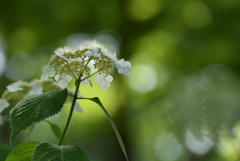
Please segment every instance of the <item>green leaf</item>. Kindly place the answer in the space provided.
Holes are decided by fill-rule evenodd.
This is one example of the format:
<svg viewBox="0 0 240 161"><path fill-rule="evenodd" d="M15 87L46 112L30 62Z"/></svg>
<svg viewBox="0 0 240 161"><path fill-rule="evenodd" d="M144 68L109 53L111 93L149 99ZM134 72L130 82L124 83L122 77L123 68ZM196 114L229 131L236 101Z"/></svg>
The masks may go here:
<svg viewBox="0 0 240 161"><path fill-rule="evenodd" d="M49 124L52 130L56 137L60 140L62 133L62 132L58 126L48 121L44 121L47 122ZM66 139L66 135L63 140L63 144L66 145L73 145L73 144L67 137Z"/></svg>
<svg viewBox="0 0 240 161"><path fill-rule="evenodd" d="M31 161L32 156L37 145L39 145L39 142L35 142L31 141L32 142L26 142L21 144L14 148L7 158L6 161Z"/></svg>
<svg viewBox="0 0 240 161"><path fill-rule="evenodd" d="M49 143L40 143L36 148L32 158L33 161L90 161L88 157L85 152L78 147L76 146L60 146Z"/></svg>
<svg viewBox="0 0 240 161"><path fill-rule="evenodd" d="M64 104L68 95L67 89L63 89L65 90L54 92L52 92L46 93L29 98L20 102L14 107L10 117L11 124L12 130L10 141L10 145L11 144L16 135L21 131L26 129L28 127L33 124L41 121L53 115L54 115L60 111Z"/></svg>
<svg viewBox="0 0 240 161"><path fill-rule="evenodd" d="M108 118L114 130L120 145L123 152L125 156L127 161L128 161L128 158L124 144L120 135L118 131L117 127L114 122L113 120L107 111L102 104L98 97L93 97L95 98L90 98L88 99L98 104L102 109Z"/></svg>
<svg viewBox="0 0 240 161"><path fill-rule="evenodd" d="M0 144L0 161L4 161L12 150L13 148L1 143Z"/></svg>

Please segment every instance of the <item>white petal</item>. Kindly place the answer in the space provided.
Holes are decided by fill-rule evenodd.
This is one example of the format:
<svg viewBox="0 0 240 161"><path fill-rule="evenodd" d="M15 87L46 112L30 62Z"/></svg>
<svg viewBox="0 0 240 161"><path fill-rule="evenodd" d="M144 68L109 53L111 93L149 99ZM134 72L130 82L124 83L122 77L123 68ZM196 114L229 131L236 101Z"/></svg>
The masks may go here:
<svg viewBox="0 0 240 161"><path fill-rule="evenodd" d="M65 80L63 79L59 81L59 85L61 88L65 88L68 84L69 83Z"/></svg>
<svg viewBox="0 0 240 161"><path fill-rule="evenodd" d="M57 81L60 80L60 77L58 73L55 77L56 82Z"/></svg>
<svg viewBox="0 0 240 161"><path fill-rule="evenodd" d="M122 60L118 60L119 63L124 64L125 60L124 62L124 59L120 59Z"/></svg>
<svg viewBox="0 0 240 161"><path fill-rule="evenodd" d="M56 72L54 70L50 70L52 71L49 71L48 76L50 77L54 77Z"/></svg>
<svg viewBox="0 0 240 161"><path fill-rule="evenodd" d="M33 85L32 88L28 93L30 95L38 95L43 93L43 86L39 85Z"/></svg>
<svg viewBox="0 0 240 161"><path fill-rule="evenodd" d="M104 51L102 51L102 54L108 57L109 57L109 56L108 52Z"/></svg>
<svg viewBox="0 0 240 161"><path fill-rule="evenodd" d="M101 57L101 54L99 53L94 53L93 56L96 57Z"/></svg>
<svg viewBox="0 0 240 161"><path fill-rule="evenodd" d="M43 72L48 72L51 68L51 66L49 65L47 65L43 67Z"/></svg>
<svg viewBox="0 0 240 161"><path fill-rule="evenodd" d="M15 90L20 91L24 89L20 87L19 87Z"/></svg>
<svg viewBox="0 0 240 161"><path fill-rule="evenodd" d="M62 55L63 56L59 56L62 58L66 60L67 61L69 61L69 59L68 59Z"/></svg>
<svg viewBox="0 0 240 161"><path fill-rule="evenodd" d="M44 80L48 78L48 73L43 73L41 76L41 80Z"/></svg>
<svg viewBox="0 0 240 161"><path fill-rule="evenodd" d="M88 84L89 83L88 80L83 80L85 81L81 81L80 85Z"/></svg>
<svg viewBox="0 0 240 161"><path fill-rule="evenodd" d="M113 78L111 75L107 75L105 78L106 81L111 82L112 82Z"/></svg>
<svg viewBox="0 0 240 161"><path fill-rule="evenodd" d="M119 60L121 61L117 61L116 64L116 68L119 69L124 67L123 61Z"/></svg>
<svg viewBox="0 0 240 161"><path fill-rule="evenodd" d="M74 111L75 110L79 112L83 112L83 111L79 103L80 102L76 102L74 107Z"/></svg>
<svg viewBox="0 0 240 161"><path fill-rule="evenodd" d="M42 92L35 90L31 90L27 93L30 95L37 95L42 94Z"/></svg>
<svg viewBox="0 0 240 161"><path fill-rule="evenodd" d="M88 63L88 67L91 69L95 68L94 67L95 62L96 61L92 60Z"/></svg>
<svg viewBox="0 0 240 161"><path fill-rule="evenodd" d="M67 58L63 56L64 52L63 50L57 50L59 51L55 51L54 50L55 54L64 59L67 61L69 60Z"/></svg>
<svg viewBox="0 0 240 161"><path fill-rule="evenodd" d="M87 79L87 80L91 87L93 87L92 82L90 79Z"/></svg>
<svg viewBox="0 0 240 161"><path fill-rule="evenodd" d="M64 51L60 49L61 50L57 50L53 52L57 55L63 55L64 53Z"/></svg>
<svg viewBox="0 0 240 161"><path fill-rule="evenodd" d="M110 85L110 83L106 81L102 81L101 86L102 88L107 89Z"/></svg>
<svg viewBox="0 0 240 161"><path fill-rule="evenodd" d="M124 72L124 71L121 67L119 70L118 68L118 73L123 74Z"/></svg>
<svg viewBox="0 0 240 161"><path fill-rule="evenodd" d="M94 54L90 51L87 51L83 54L87 56L92 56Z"/></svg>
<svg viewBox="0 0 240 161"><path fill-rule="evenodd" d="M95 80L99 83L101 83L103 80L103 75L101 74L102 75L97 75L99 76L95 77Z"/></svg>
<svg viewBox="0 0 240 161"><path fill-rule="evenodd" d="M131 67L131 63L129 61L125 61L124 64L124 68L130 69Z"/></svg>
<svg viewBox="0 0 240 161"><path fill-rule="evenodd" d="M130 75L130 71L128 69L124 69L123 75L128 76Z"/></svg>
<svg viewBox="0 0 240 161"><path fill-rule="evenodd" d="M14 84L16 85L10 85L5 88L7 88L9 92L14 92L23 90L24 89L17 86L19 85Z"/></svg>
<svg viewBox="0 0 240 161"><path fill-rule="evenodd" d="M90 49L95 53L99 52L98 51L98 47L94 46Z"/></svg>
<svg viewBox="0 0 240 161"><path fill-rule="evenodd" d="M113 57L114 60L117 61L116 52L114 52Z"/></svg>
<svg viewBox="0 0 240 161"><path fill-rule="evenodd" d="M67 61L69 61L69 59L68 59L62 55L57 55L60 57L66 60Z"/></svg>
<svg viewBox="0 0 240 161"><path fill-rule="evenodd" d="M64 79L68 82L69 82L73 79L72 78L71 76L66 74L64 77Z"/></svg>
<svg viewBox="0 0 240 161"><path fill-rule="evenodd" d="M13 85L10 85L5 88L9 89L7 90L11 92L11 90L15 90L14 89Z"/></svg>

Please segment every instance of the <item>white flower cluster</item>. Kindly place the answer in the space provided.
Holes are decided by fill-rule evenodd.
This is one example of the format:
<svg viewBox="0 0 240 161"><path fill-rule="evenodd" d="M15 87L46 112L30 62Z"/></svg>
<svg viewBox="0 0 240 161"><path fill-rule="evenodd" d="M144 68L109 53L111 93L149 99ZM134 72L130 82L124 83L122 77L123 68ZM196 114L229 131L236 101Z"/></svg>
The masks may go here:
<svg viewBox="0 0 240 161"><path fill-rule="evenodd" d="M50 77L54 77L58 84L61 88L65 88L72 79L73 76L77 80L81 75L80 85L87 84L89 83L91 86L91 81L89 78L95 74L100 74L94 79L100 83L103 88L106 89L110 86L110 81L112 83L113 77L107 73L111 70L115 65L118 70L118 73L122 74L129 77L130 73L131 63L128 61L124 61L124 59L118 60L115 54L110 53L101 45L95 42L87 46L82 46L78 48L74 49L68 48L68 47L56 49L54 54L52 55L48 65L43 67L43 74L41 75L41 79L44 80Z"/></svg>
<svg viewBox="0 0 240 161"><path fill-rule="evenodd" d="M10 106L10 103L8 101L14 100L18 100L24 97L25 96L26 98L31 96L38 95L43 93L43 87L40 85L34 83L38 83L39 82L29 83L19 81L7 86L7 90L4 93L2 97L1 99L0 97L0 125L3 124L3 120L1 114L4 110L5 109Z"/></svg>
<svg viewBox="0 0 240 161"><path fill-rule="evenodd" d="M13 107L11 100L14 104L14 102L34 96L42 94L46 92L52 92L61 90L55 81L51 80L52 79L49 79L45 80L35 80L31 82L25 82L21 81L15 82L7 86L2 96L2 98L0 98L0 125L2 125L4 121L3 120L2 114L4 110L10 106L10 102ZM74 109L79 112L81 112L83 111L79 103L77 102L75 105ZM67 102L72 102L72 97L70 96L67 97ZM69 93L73 94L75 92L69 89L68 88ZM81 97L83 96L79 94L78 96Z"/></svg>
<svg viewBox="0 0 240 161"><path fill-rule="evenodd" d="M30 83L19 81L17 82L16 82L7 86L6 88L7 88L0 99L0 116L4 109L6 108L10 106L10 105L9 101L14 100L19 100L25 98L32 97L30 96L38 95L43 93L43 84L46 84L46 80L45 82L41 81L34 81ZM47 84L49 84L48 82Z"/></svg>

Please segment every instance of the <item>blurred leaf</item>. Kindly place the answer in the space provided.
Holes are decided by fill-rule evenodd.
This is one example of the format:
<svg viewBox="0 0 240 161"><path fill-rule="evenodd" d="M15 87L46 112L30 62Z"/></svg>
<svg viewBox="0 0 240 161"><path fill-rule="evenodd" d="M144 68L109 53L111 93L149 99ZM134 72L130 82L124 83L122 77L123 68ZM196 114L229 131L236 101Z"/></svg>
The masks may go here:
<svg viewBox="0 0 240 161"><path fill-rule="evenodd" d="M93 97L95 98L90 98L88 99L98 104L102 109L108 118L114 130L117 137L122 150L125 156L127 161L128 161L128 157L126 152L124 144L120 135L118 131L117 127L114 122L113 120L107 111L102 104L98 97Z"/></svg>
<svg viewBox="0 0 240 161"><path fill-rule="evenodd" d="M7 158L6 161L31 161L31 160L34 150L39 143L40 142L36 142L30 141L32 142L26 142L21 144L14 148Z"/></svg>
<svg viewBox="0 0 240 161"><path fill-rule="evenodd" d="M12 150L13 148L1 143L0 144L0 160L3 161L4 161Z"/></svg>
<svg viewBox="0 0 240 161"><path fill-rule="evenodd" d="M3 119L6 121L10 121L10 116L9 115L5 115L4 117L3 115Z"/></svg>
<svg viewBox="0 0 240 161"><path fill-rule="evenodd" d="M16 135L21 131L26 129L28 127L34 123L40 122L41 121L59 112L63 106L66 100L68 94L67 89L63 89L65 90L54 92L52 92L46 93L29 98L18 103L14 108L12 112L10 117L12 130L10 141L10 145L11 144Z"/></svg>
<svg viewBox="0 0 240 161"><path fill-rule="evenodd" d="M60 130L60 128L56 125L48 121L44 121L47 122L49 124L52 130L56 137L60 140L62 134L62 130ZM63 144L66 145L73 145L73 143L65 136L63 140Z"/></svg>
<svg viewBox="0 0 240 161"><path fill-rule="evenodd" d="M203 141L205 135L214 142L218 141L219 137L219 131L225 130L229 132L233 131L235 127L237 122L239 122L239 116L240 108L239 110L240 99L239 101L240 89L239 80L234 77L228 67L221 65L214 64L207 67L200 73L197 73L178 79L173 87L172 91L169 92L168 99L172 105L169 111L169 117L174 120L176 125L180 127L185 127L182 129L189 129L196 139Z"/></svg>
<svg viewBox="0 0 240 161"><path fill-rule="evenodd" d="M37 161L42 161L46 160L51 161L90 161L88 157L83 150L76 146L60 146L49 143L42 143L37 146L33 155L32 160Z"/></svg>

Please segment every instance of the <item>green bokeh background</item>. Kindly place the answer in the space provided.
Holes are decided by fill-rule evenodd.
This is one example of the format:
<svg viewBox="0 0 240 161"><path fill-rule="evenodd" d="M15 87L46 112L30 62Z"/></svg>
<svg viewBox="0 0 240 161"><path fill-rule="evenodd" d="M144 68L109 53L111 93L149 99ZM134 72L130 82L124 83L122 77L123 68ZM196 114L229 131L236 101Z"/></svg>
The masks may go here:
<svg viewBox="0 0 240 161"><path fill-rule="evenodd" d="M240 0L134 0L106 0L98 1L94 0L44 1L26 1L0 0L0 93L3 93L7 85L20 79L25 81L29 81L40 78L43 66L47 64L50 56L56 48L67 45L78 37L99 41L114 52L116 51L119 58L124 58L132 63L131 75L127 77L117 74L116 69L110 74L114 76L114 80L108 90L101 89L95 81L91 89L87 84L81 87L81 94L87 97L98 96L116 122L125 144L130 160L135 161L235 161L240 160L240 127L237 123L240 119L240 80L239 76L240 62ZM82 101L83 113L75 112L67 136L78 146L85 150L92 161L123 161L124 157L121 151L113 131L107 119L99 107L90 102ZM57 142L47 123L41 123L36 125L31 135L27 140ZM63 129L70 108L65 106L60 115L49 119ZM0 129L0 141L8 144L10 130L7 121ZM27 131L21 133L13 145L26 141ZM69 86L74 87L73 83Z"/></svg>

